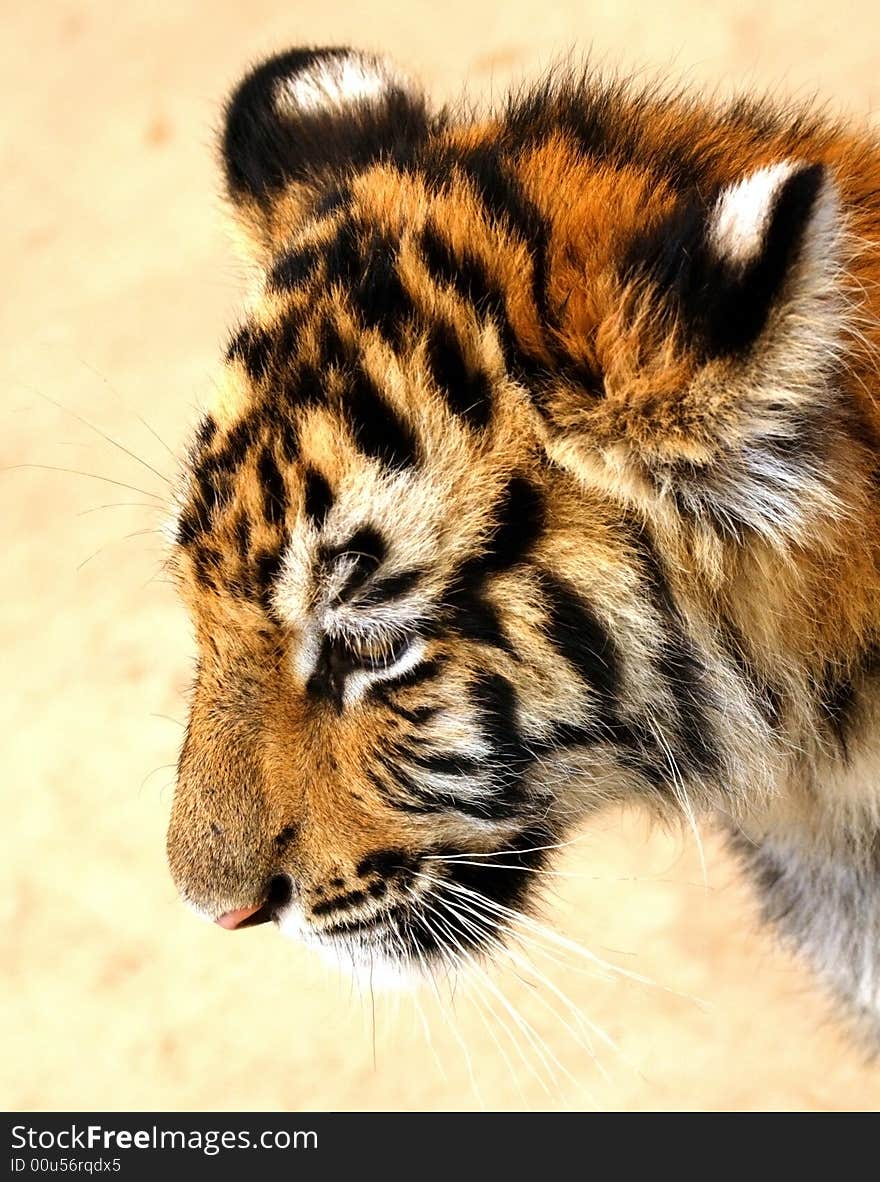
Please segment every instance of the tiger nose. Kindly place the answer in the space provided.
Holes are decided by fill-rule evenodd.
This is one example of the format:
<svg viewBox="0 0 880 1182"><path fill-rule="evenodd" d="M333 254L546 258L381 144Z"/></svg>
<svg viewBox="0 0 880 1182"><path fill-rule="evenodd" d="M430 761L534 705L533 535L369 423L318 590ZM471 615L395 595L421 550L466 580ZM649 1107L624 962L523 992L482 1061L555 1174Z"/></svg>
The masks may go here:
<svg viewBox="0 0 880 1182"><path fill-rule="evenodd" d="M252 907L236 909L225 913L216 918L215 921L218 925L227 930L234 930L242 926L249 919L258 913L264 905L260 904Z"/></svg>
<svg viewBox="0 0 880 1182"><path fill-rule="evenodd" d="M266 884L263 902L252 906L231 910L216 917L215 922L227 931L270 922L277 918L290 901L294 892L293 880L287 874L277 874Z"/></svg>

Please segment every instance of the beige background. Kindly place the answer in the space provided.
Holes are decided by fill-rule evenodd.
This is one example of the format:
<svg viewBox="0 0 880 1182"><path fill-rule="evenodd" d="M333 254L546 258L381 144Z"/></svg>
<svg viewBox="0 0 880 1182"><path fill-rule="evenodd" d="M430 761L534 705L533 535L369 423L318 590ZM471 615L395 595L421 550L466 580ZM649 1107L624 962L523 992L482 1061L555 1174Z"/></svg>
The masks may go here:
<svg viewBox="0 0 880 1182"><path fill-rule="evenodd" d="M1 1104L26 1108L619 1108L873 1108L880 1104L880 1070L865 1067L804 970L757 927L747 889L708 834L705 887L693 838L650 834L638 819L608 816L567 851L545 910L555 929L657 985L601 979L570 948L535 957L546 982L507 973L486 984L421 997L424 1023L410 998L371 999L267 927L233 936L200 924L177 902L164 865L164 832L192 652L187 623L160 571L161 541L152 531L160 519L147 496L92 479L35 468L0 473L3 634L2 1012ZM0 196L0 325L0 464L48 464L95 473L163 495L164 481L72 416L81 414L167 475L175 462L138 414L174 449L197 404L210 396L213 366L240 293L238 269L224 241L210 143L221 97L252 56L296 42L348 42L391 52L441 96L498 90L574 45L626 67L669 68L698 82L776 84L801 94L814 90L864 116L880 99L878 18L872 0L730 0L710 6L691 0L449 0L445 3L239 0L235 3L10 3L3 4ZM598 1066L579 1043L590 1021L605 1030L618 1049L599 1043Z"/></svg>

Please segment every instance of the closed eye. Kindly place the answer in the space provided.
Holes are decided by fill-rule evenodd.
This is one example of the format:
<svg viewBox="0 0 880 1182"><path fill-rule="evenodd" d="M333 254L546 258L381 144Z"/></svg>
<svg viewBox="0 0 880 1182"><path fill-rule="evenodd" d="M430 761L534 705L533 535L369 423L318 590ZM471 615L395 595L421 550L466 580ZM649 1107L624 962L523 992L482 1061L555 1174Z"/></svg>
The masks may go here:
<svg viewBox="0 0 880 1182"><path fill-rule="evenodd" d="M353 665L367 671L380 671L389 669L403 659L415 639L411 634L403 633L395 637L376 637L346 638L345 645L346 653Z"/></svg>

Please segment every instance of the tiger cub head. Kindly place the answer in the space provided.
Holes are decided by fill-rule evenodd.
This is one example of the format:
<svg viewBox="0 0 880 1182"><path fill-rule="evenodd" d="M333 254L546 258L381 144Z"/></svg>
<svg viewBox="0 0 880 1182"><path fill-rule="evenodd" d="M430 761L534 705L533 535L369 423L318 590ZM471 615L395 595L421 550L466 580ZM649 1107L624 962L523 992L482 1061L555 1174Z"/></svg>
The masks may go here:
<svg viewBox="0 0 880 1182"><path fill-rule="evenodd" d="M636 799L659 805L724 792L772 734L772 712L758 682L690 619L654 526L686 519L697 535L790 533L835 495L817 475L798 498L787 485L801 460L788 442L796 428L818 431L826 362L803 325L817 309L827 345L837 337L837 200L823 168L786 159L749 165L736 136L706 199L684 183L686 128L675 139L671 107L641 130L625 95L604 94L603 152L585 150L592 98L543 90L484 123L432 111L416 88L381 59L336 49L290 51L251 71L228 102L221 145L226 187L239 235L256 274L246 316L231 339L216 403L192 440L179 492L172 563L195 625L199 658L168 838L171 872L183 898L228 929L274 919L284 931L363 961L413 969L493 947L524 907L546 858L572 824L607 802ZM773 514L760 487L780 498ZM748 742L730 739L735 718Z"/></svg>

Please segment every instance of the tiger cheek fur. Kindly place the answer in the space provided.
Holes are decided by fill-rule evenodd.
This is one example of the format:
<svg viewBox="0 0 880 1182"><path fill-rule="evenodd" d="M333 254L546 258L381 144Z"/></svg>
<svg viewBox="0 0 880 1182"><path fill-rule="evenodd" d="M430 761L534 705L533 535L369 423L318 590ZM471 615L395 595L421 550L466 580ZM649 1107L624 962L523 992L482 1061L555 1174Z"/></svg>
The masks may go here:
<svg viewBox="0 0 880 1182"><path fill-rule="evenodd" d="M492 949L529 898L539 871L571 827L607 803L640 802L662 817L722 816L773 917L875 1034L880 983L876 684L878 603L877 363L880 209L880 151L866 133L750 100L721 108L586 76L553 78L484 119L431 109L422 95L387 62L344 49L284 53L251 71L228 102L221 150L230 206L258 280L246 318L231 338L218 400L193 437L178 493L172 565L195 622L200 658L168 837L170 869L184 899L228 928L270 919L309 941L411 968Z"/></svg>

